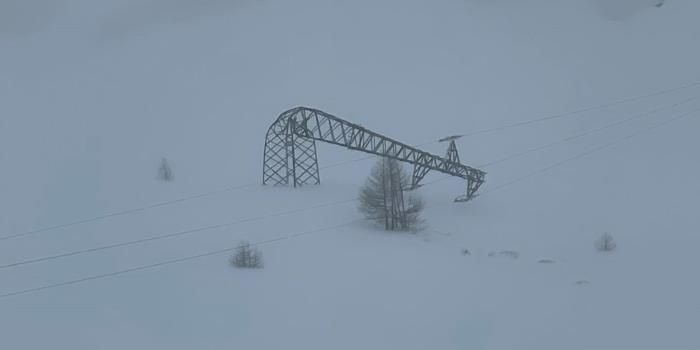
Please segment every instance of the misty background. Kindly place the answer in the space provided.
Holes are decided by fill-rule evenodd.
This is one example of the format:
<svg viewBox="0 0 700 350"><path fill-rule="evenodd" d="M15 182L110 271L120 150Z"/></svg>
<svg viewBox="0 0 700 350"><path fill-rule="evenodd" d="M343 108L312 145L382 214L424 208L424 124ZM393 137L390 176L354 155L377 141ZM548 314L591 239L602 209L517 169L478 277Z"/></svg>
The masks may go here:
<svg viewBox="0 0 700 350"><path fill-rule="evenodd" d="M444 137L583 108L691 83L698 79L700 3L690 0L668 0L660 8L652 0L438 0L371 1L309 0L0 0L0 234L10 234L235 185L260 182L264 133L280 112L298 105L315 107L412 145ZM152 348L175 349L236 347L277 348L285 344L309 348L503 349L508 348L695 348L700 342L694 329L700 310L695 297L700 288L695 278L700 164L696 133L700 124L695 116L463 206L445 206L426 212L430 229L452 234L410 238L383 236L363 226L265 248L266 268L258 274L232 274L223 257L1 300L2 342L13 349L57 348L92 349ZM321 171L322 186L297 190L257 186L245 190L139 214L0 243L2 263L55 254L355 196L373 164L372 160ZM204 235L0 271L2 293L184 256L237 243L241 239L258 240L357 218L353 205L253 223ZM458 142L462 162L473 166L698 95L698 89L688 89L553 122L467 138ZM488 169L487 189L695 108L698 102ZM444 204L463 191L463 182L447 181L421 190L428 204ZM608 230L619 240L621 253L603 261L592 251L593 240ZM319 145L320 166L364 156L327 145ZM153 181L161 158L169 159L177 179L167 186ZM515 263L487 259L487 252L515 248L525 256ZM525 262L551 257L559 262L549 271ZM426 150L443 155L444 144L425 146ZM461 248L473 250L473 261L458 255ZM573 287L574 280L591 280L587 289Z"/></svg>

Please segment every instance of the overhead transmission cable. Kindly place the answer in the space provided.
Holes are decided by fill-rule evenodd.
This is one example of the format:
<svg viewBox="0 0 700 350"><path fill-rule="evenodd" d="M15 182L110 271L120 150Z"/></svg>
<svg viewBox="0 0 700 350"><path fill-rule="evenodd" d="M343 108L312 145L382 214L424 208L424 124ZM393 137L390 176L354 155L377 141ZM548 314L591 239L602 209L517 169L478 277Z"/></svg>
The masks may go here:
<svg viewBox="0 0 700 350"><path fill-rule="evenodd" d="M189 256L131 268L98 275L51 284L2 294L0 294L0 299L71 285L112 277L138 271L146 270L168 265L175 264L207 257L231 252L240 247L240 246L217 250ZM482 196L502 189L532 177L549 171L564 164L587 156L618 144L630 139L684 118L694 113L698 113L699 109L685 113L643 129L639 131L603 145L560 161L546 167L517 178L483 192ZM316 233L333 230L344 227L346 227L365 220L354 220L342 224L309 231L305 231L294 234L256 242L251 245L257 246L295 238Z"/></svg>
<svg viewBox="0 0 700 350"><path fill-rule="evenodd" d="M122 275L133 272L151 269L163 266L195 260L211 256L219 255L232 252L241 247L240 246L231 247L175 259L168 260L146 265L142 265L127 269L67 281L3 294L0 294L0 299L50 289L71 285ZM271 239L259 241L249 244L252 246L259 246L309 235L320 232L333 230L348 226L365 220L354 220L343 224L326 227L318 229L300 232L292 235L283 236Z"/></svg>
<svg viewBox="0 0 700 350"><path fill-rule="evenodd" d="M664 126L671 123L685 118L692 114L700 112L700 109L696 109L689 112L686 112L675 117L645 128L621 138L594 148L571 157L567 158L535 171L484 191L481 195L496 191L540 174L545 173L555 168L570 162L609 148L633 138Z"/></svg>
<svg viewBox="0 0 700 350"><path fill-rule="evenodd" d="M673 104L673 105L657 108L653 110L642 113L611 123L605 125L601 127L593 129L561 139L557 141L549 143L509 155L496 160L481 164L476 167L481 168L485 168L510 160L535 152L537 152L551 147L565 143L599 132L636 120L655 114L661 111L673 108L700 99L700 96L696 96Z"/></svg>
<svg viewBox="0 0 700 350"><path fill-rule="evenodd" d="M45 227L27 231L0 236L0 241L12 239L79 225L99 221L110 218L132 214L197 199L256 186L258 183L249 183L242 185L229 187L175 199L109 213L88 218ZM462 136L471 136L498 131L551 120L558 119L583 113L615 106L688 89L693 87L700 86L700 81L696 81L685 85L636 96L626 98L606 103L588 107L568 112L551 115L543 117L509 124L462 134ZM351 163L357 162L373 158L373 156L368 156L349 160L332 164L319 169L328 169ZM416 145L418 147L437 143L437 141L433 141Z"/></svg>
<svg viewBox="0 0 700 350"><path fill-rule="evenodd" d="M239 190L253 186L253 184L248 184L246 185L236 186L208 192L161 202L151 204L144 206L110 213L93 217L41 228L23 232L11 234L0 237L0 241L2 241L59 229L99 221L109 218L127 215L152 209L166 206L191 200L211 196L217 194Z"/></svg>
<svg viewBox="0 0 700 350"><path fill-rule="evenodd" d="M224 188L217 190L193 195L147 205L110 213L93 217L41 228L23 232L0 236L0 241L3 241L12 239L70 227L88 223L95 222L110 218L127 215L180 203L192 200L211 196L228 192L234 192L259 185L256 182ZM357 161L358 160L350 160L333 164L326 167L322 167L321 169L334 167Z"/></svg>
<svg viewBox="0 0 700 350"><path fill-rule="evenodd" d="M652 97L663 95L695 87L700 85L700 81L699 81L681 86L632 97L625 98L618 100L593 106L583 108L568 112L560 113L538 118L527 120L490 128L465 133L460 136L471 136L509 129L538 123L553 120L574 116L580 114L596 110L602 109L637 101Z"/></svg>
<svg viewBox="0 0 700 350"><path fill-rule="evenodd" d="M565 159L538 170L495 187L493 187L481 192L480 196L524 180L536 175L543 173L567 163L611 147L632 138L661 127L665 125L684 118L694 113L700 112L700 109L696 109L681 114L675 117L653 125L642 130L613 141L594 148L587 151ZM428 182L423 186L432 184L446 180L452 177L447 176Z"/></svg>
<svg viewBox="0 0 700 350"><path fill-rule="evenodd" d="M199 233L246 223L256 222L275 217L283 216L338 205L354 202L357 198L348 199L324 203L302 208L282 211L228 222L220 224L211 225L185 230L139 239L111 244L59 254L37 258L30 259L22 261L0 265L0 269L4 269L53 260L111 249L135 245L155 241Z"/></svg>
<svg viewBox="0 0 700 350"><path fill-rule="evenodd" d="M354 202L359 198L354 198L319 204L308 207L292 209L233 221L225 223L206 226L134 240L116 243L59 254L37 258L29 259L17 262L4 264L0 265L0 270L15 267L90 253L116 248L140 244L160 240L188 235L236 225L246 223L261 221L265 219L287 215L338 205ZM694 97L671 105L663 107L627 118L611 124L579 134L557 141L487 163L483 166L491 165L503 162L514 158L573 140L580 137L604 130L620 124L687 103L700 97ZM426 183L422 186L430 185L451 178L451 176L447 176Z"/></svg>

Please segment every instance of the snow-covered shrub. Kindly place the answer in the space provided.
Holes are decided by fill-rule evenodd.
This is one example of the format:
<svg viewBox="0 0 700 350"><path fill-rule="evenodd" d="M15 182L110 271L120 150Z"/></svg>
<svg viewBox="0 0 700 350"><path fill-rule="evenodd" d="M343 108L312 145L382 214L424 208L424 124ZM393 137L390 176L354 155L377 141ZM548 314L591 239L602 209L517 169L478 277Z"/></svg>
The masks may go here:
<svg viewBox="0 0 700 350"><path fill-rule="evenodd" d="M613 238L611 234L607 233L605 233L596 241L595 246L598 251L605 252L610 252L616 249L617 245Z"/></svg>
<svg viewBox="0 0 700 350"><path fill-rule="evenodd" d="M488 256L491 257L497 257L513 259L518 259L520 255L519 253L515 251L505 250L504 251L494 252L489 253Z"/></svg>
<svg viewBox="0 0 700 350"><path fill-rule="evenodd" d="M168 182L172 181L174 180L174 176L173 171L167 159L163 157L158 168L158 170L157 179L161 181Z"/></svg>
<svg viewBox="0 0 700 350"><path fill-rule="evenodd" d="M256 248L251 248L250 244L244 241L237 247L234 254L230 260L231 265L238 268L260 268L264 267L262 256L262 252Z"/></svg>

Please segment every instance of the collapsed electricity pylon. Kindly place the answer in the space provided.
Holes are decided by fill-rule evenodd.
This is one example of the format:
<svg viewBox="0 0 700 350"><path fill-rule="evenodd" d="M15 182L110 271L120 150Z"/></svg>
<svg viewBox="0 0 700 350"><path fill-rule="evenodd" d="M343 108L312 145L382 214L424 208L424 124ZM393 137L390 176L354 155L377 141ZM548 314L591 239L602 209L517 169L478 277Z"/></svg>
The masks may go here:
<svg viewBox="0 0 700 350"><path fill-rule="evenodd" d="M420 187L420 182L430 170L436 171L465 179L467 183L466 194L456 198L455 201L464 202L474 198L478 189L484 183L486 172L461 164L455 142L459 135L448 137L439 141L449 143L446 157L440 157L376 133L361 126L344 120L319 110L303 107L299 107L283 112L267 131L264 153L263 184L289 185L291 179L294 187L312 184L320 184L320 179L316 148L316 140L372 154L396 159L413 165L412 189Z"/></svg>

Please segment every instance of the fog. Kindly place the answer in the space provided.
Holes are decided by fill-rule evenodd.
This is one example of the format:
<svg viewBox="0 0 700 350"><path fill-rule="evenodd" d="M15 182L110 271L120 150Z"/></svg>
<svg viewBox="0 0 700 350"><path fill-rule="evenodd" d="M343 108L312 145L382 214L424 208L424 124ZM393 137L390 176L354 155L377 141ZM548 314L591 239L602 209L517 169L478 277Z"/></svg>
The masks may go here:
<svg viewBox="0 0 700 350"><path fill-rule="evenodd" d="M296 0L0 0L0 238L30 232L12 239L0 239L0 266L63 254L67 256L0 268L0 344L10 349L194 349L247 348L256 349L538 349L698 348L699 282L695 279L700 165L697 159L699 30L699 2L635 0L396 0L386 1ZM465 191L464 180L456 178L424 185L418 192L426 202L424 231L413 233L387 233L365 222L331 230L326 228L363 219L353 201L375 162L362 153L318 141L321 185L296 188L261 185L263 147L267 130L281 112L296 106L314 107L436 155L444 156L447 144L435 142L444 136L494 129L458 140L461 163L475 167L510 158L483 168L488 174L479 196L464 205L450 202ZM266 267L248 272L229 266L227 253L96 279L80 280L219 250L240 243L280 239L261 247ZM596 240L607 231L617 240L617 251L608 255L595 250ZM174 181L158 181L158 168L165 157L174 174ZM194 232L153 241L148 238L190 230ZM426 179L427 184L445 175L434 171Z"/></svg>

